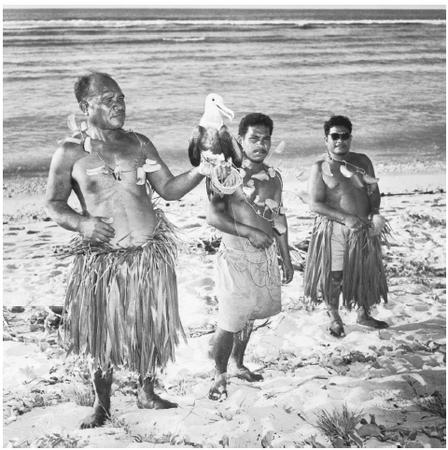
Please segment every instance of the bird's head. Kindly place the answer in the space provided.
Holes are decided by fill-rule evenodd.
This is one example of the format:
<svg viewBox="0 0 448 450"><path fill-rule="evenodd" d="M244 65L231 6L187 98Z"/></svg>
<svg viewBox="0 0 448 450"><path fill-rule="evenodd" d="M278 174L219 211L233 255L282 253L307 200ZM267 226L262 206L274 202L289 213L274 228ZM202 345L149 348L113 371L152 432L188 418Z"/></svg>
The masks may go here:
<svg viewBox="0 0 448 450"><path fill-rule="evenodd" d="M217 111L221 117L225 119L233 120L234 116L233 111L226 107L222 98L219 94L212 93L208 94L205 100L204 109L205 114L210 113L208 114L214 115Z"/></svg>

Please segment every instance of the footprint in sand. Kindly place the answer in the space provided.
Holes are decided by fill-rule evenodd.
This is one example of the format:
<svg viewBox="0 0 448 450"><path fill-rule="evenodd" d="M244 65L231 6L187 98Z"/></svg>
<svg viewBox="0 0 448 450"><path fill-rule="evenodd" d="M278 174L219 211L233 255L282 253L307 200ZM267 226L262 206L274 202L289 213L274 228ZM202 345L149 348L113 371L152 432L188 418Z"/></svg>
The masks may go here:
<svg viewBox="0 0 448 450"><path fill-rule="evenodd" d="M32 244L29 246L33 248L40 247L48 245L47 244L40 242Z"/></svg>
<svg viewBox="0 0 448 450"><path fill-rule="evenodd" d="M54 270L49 273L50 278L51 277L55 277L61 275L62 275L62 271L58 270Z"/></svg>

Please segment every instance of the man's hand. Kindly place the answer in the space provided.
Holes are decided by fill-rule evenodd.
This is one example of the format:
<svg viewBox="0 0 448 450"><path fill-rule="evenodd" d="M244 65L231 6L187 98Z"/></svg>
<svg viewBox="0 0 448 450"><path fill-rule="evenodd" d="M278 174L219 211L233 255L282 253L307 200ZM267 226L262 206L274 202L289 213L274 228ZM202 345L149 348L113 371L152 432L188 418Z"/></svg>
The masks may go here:
<svg viewBox="0 0 448 450"><path fill-rule="evenodd" d="M370 235L375 236L376 236L380 235L386 224L386 219L382 216L379 214L374 214L371 219L370 230Z"/></svg>
<svg viewBox="0 0 448 450"><path fill-rule="evenodd" d="M247 237L250 242L254 247L259 248L267 248L271 246L273 242L273 238L264 232L260 230L256 229L252 229Z"/></svg>
<svg viewBox="0 0 448 450"><path fill-rule="evenodd" d="M231 172L231 165L227 163L222 163L217 166L216 167L216 175L219 181L223 182L229 175Z"/></svg>
<svg viewBox="0 0 448 450"><path fill-rule="evenodd" d="M290 260L286 262L283 262L282 266L283 276L282 283L284 284L288 284L292 281L294 274L294 270L291 262Z"/></svg>
<svg viewBox="0 0 448 450"><path fill-rule="evenodd" d="M84 238L90 241L95 242L108 242L115 236L115 231L113 227L109 224L111 219L104 217L82 216L79 227L79 231Z"/></svg>
<svg viewBox="0 0 448 450"><path fill-rule="evenodd" d="M344 225L353 230L358 230L362 227L364 223L359 217L352 215L348 215L344 220Z"/></svg>

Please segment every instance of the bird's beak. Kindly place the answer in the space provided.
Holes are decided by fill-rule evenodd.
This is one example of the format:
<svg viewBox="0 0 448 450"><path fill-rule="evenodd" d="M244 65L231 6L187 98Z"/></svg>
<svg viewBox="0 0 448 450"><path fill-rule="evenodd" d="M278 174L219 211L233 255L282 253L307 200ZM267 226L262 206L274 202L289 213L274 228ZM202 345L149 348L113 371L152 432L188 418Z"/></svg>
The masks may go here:
<svg viewBox="0 0 448 450"><path fill-rule="evenodd" d="M234 116L234 115L233 111L228 108L222 103L220 103L216 102L216 106L222 115L230 120L230 121L233 120Z"/></svg>

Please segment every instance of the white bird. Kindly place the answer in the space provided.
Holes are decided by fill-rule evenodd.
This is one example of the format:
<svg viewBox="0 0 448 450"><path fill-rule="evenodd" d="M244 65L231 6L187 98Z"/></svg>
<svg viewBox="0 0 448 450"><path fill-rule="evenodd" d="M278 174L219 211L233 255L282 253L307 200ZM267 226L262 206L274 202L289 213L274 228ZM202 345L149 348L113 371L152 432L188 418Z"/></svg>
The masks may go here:
<svg viewBox="0 0 448 450"><path fill-rule="evenodd" d="M212 93L206 96L204 107L204 112L199 122L198 126L194 128L189 143L188 151L190 160L193 166L198 166L201 161L201 152L211 151L214 154L223 154L226 160L231 159L235 166L240 167L242 160L242 149L236 139L232 136L224 122L227 119L231 121L234 116L233 111L226 107L221 96L217 94Z"/></svg>

